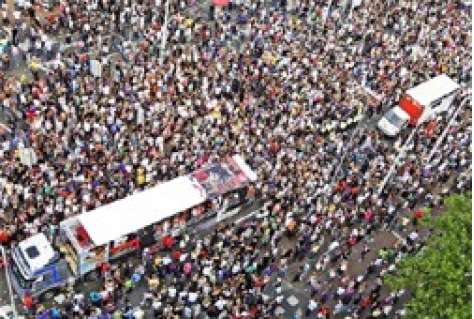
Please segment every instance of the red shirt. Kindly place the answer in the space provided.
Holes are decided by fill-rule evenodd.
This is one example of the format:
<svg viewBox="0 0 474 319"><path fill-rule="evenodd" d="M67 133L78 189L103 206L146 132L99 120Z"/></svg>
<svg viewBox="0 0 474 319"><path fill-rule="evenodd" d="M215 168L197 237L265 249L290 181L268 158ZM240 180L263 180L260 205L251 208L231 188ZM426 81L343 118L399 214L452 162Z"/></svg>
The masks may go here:
<svg viewBox="0 0 474 319"><path fill-rule="evenodd" d="M258 315L259 311L257 307L253 307L255 308L250 309L249 313L252 318L256 318Z"/></svg>
<svg viewBox="0 0 474 319"><path fill-rule="evenodd" d="M365 219L368 223L369 222L373 219L372 218L373 215L371 211L368 211L368 213L367 211L365 215Z"/></svg>
<svg viewBox="0 0 474 319"><path fill-rule="evenodd" d="M35 118L35 112L29 111L27 114L28 120L31 122L33 122Z"/></svg>
<svg viewBox="0 0 474 319"><path fill-rule="evenodd" d="M30 309L32 308L33 304L33 300L31 296L25 296L24 301L25 308Z"/></svg>
<svg viewBox="0 0 474 319"><path fill-rule="evenodd" d="M101 274L104 275L111 269L111 267L109 263L103 263L101 266Z"/></svg>
<svg viewBox="0 0 474 319"><path fill-rule="evenodd" d="M354 196L358 194L358 188L357 187L353 187L351 190L352 195L354 195Z"/></svg>
<svg viewBox="0 0 474 319"><path fill-rule="evenodd" d="M370 299L366 298L365 297L362 301L362 306L364 309L369 307L371 303Z"/></svg>
<svg viewBox="0 0 474 319"><path fill-rule="evenodd" d="M254 287L259 288L264 286L264 281L260 279L256 279L254 283Z"/></svg>
<svg viewBox="0 0 474 319"><path fill-rule="evenodd" d="M327 315L329 314L329 308L325 307L327 306L322 306L321 311L322 314Z"/></svg>
<svg viewBox="0 0 474 319"><path fill-rule="evenodd" d="M355 237L351 237L348 241L350 245L353 245L357 243L357 238Z"/></svg>
<svg viewBox="0 0 474 319"><path fill-rule="evenodd" d="M280 149L280 148L277 142L272 142L270 145L269 150L270 148L270 152L275 153L277 153Z"/></svg>
<svg viewBox="0 0 474 319"><path fill-rule="evenodd" d="M420 208L419 210L415 211L415 218L420 219L423 217L423 212Z"/></svg>
<svg viewBox="0 0 474 319"><path fill-rule="evenodd" d="M10 240L10 236L8 232L4 231L0 231L0 243L3 244L8 244Z"/></svg>
<svg viewBox="0 0 474 319"><path fill-rule="evenodd" d="M169 236L166 236L163 240L163 245L167 248L169 248L173 246L174 242L173 238L172 237L168 235Z"/></svg>
<svg viewBox="0 0 474 319"><path fill-rule="evenodd" d="M179 261L181 256L181 252L180 251L176 251L172 253L172 257L176 260Z"/></svg>

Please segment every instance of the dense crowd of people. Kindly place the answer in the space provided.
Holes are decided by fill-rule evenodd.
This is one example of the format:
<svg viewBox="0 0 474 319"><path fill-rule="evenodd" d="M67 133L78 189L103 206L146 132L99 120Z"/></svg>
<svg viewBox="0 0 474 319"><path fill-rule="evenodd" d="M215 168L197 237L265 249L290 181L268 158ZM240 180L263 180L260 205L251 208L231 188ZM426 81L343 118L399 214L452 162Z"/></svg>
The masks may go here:
<svg viewBox="0 0 474 319"><path fill-rule="evenodd" d="M305 312L294 317L325 318L334 315L383 317L393 311L403 293L382 294L383 277L403 255L421 248L424 238L416 227L397 245L381 249L375 261L367 262L367 272L354 277L349 274L350 262L364 261L373 244L373 236L382 229L398 229L405 219L424 207L439 207L443 195L471 189L471 104L464 104L434 158L427 164L428 155L462 99L471 97L471 36L470 9L461 2L431 1L365 1L350 11L336 3L325 19L326 1L300 1L293 8L290 1L234 1L222 9L212 9L202 18L188 13L199 5L193 1L171 1L168 31L164 32L164 3L137 1L69 1L42 19L34 7L16 10L13 19L4 15L3 26L6 31L0 101L14 133L0 144L0 241L11 244L38 232L54 234L60 221L67 216L88 211L189 172L203 164L203 155L210 164L227 155L241 154L259 176L255 188L266 205L259 216L241 225L224 225L204 237L185 235L169 250L149 255L145 249L142 263L138 268L123 264L103 275L104 291L86 297L79 293L54 309L37 309L38 317L119 318L144 318L143 309L127 301L127 292L139 283L149 285L143 302L153 308L156 318L198 318L205 314L212 318L277 318L282 299L280 280L309 281L310 301ZM440 115L432 132L420 127L406 156L380 195L377 190L411 130L407 128L392 144L371 124L379 113L396 104L406 90L439 74L446 74L462 86L450 112ZM20 162L20 150L27 146L35 151L38 162L30 168ZM9 76L9 72L26 60L34 78ZM93 74L89 63L93 55L103 64L100 76ZM301 270L289 277L291 261L302 262ZM166 51L159 50L163 34L167 36ZM72 45L54 50L54 44L62 42ZM286 250L278 242L289 241Z"/></svg>

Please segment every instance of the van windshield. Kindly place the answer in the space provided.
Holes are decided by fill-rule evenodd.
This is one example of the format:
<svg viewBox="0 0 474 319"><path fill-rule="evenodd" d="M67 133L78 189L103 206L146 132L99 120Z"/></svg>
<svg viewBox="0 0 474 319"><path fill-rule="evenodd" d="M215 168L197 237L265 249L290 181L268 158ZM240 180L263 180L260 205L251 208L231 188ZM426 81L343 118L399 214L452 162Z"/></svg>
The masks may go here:
<svg viewBox="0 0 474 319"><path fill-rule="evenodd" d="M402 118L398 117L396 113L392 110L390 110L390 111L386 113L385 117L388 122L394 126L400 128L404 124L404 120Z"/></svg>

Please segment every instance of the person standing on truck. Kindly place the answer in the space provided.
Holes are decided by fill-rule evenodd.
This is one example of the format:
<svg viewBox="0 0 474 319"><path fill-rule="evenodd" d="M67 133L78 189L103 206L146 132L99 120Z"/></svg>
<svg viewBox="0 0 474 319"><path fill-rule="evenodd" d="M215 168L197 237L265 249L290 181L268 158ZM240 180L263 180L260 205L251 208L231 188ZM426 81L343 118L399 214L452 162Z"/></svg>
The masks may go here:
<svg viewBox="0 0 474 319"><path fill-rule="evenodd" d="M105 282L105 280L111 277L111 265L108 263L106 262L101 264L100 269L101 273L102 281Z"/></svg>

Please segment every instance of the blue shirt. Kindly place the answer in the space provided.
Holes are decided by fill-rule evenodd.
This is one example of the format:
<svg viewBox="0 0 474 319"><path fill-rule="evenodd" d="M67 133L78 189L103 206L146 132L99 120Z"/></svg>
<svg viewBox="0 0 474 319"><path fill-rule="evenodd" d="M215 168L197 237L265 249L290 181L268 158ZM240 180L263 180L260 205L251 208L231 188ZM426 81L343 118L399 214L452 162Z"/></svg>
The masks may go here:
<svg viewBox="0 0 474 319"><path fill-rule="evenodd" d="M51 318L54 319L59 319L61 318L61 314L57 309L53 308L51 310Z"/></svg>
<svg viewBox="0 0 474 319"><path fill-rule="evenodd" d="M49 316L48 311L44 310L46 311L43 311L39 314L35 317L38 319L49 319Z"/></svg>

